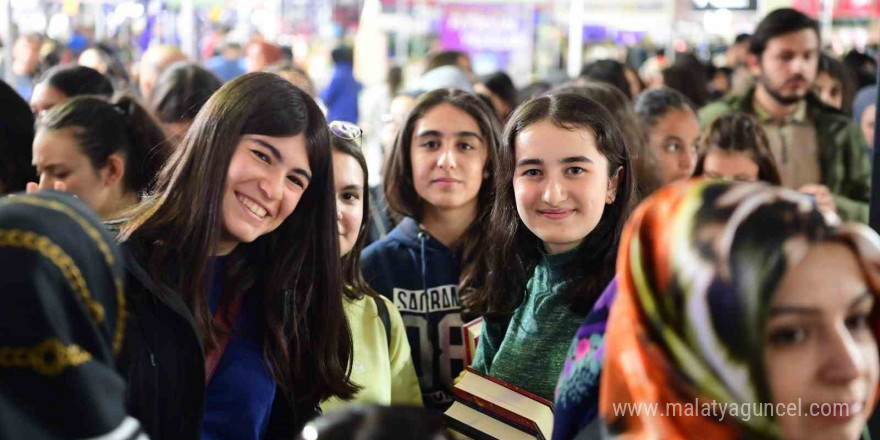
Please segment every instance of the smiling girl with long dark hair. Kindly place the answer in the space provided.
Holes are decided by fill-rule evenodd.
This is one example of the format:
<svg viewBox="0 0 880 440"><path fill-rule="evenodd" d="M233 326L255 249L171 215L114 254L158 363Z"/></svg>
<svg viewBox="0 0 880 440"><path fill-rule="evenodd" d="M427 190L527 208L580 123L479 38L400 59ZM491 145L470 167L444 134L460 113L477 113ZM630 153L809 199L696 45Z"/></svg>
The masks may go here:
<svg viewBox="0 0 880 440"><path fill-rule="evenodd" d="M122 364L131 385L130 411L142 421L152 438L168 439L227 438L245 439L290 438L315 414L318 401L334 396L349 398L357 389L348 378L352 354L351 335L343 314L341 276L330 142L326 121L315 102L306 94L274 74L256 73L240 77L224 85L206 104L157 180L157 191L140 205L122 234L129 257L128 272L132 325Z"/></svg>

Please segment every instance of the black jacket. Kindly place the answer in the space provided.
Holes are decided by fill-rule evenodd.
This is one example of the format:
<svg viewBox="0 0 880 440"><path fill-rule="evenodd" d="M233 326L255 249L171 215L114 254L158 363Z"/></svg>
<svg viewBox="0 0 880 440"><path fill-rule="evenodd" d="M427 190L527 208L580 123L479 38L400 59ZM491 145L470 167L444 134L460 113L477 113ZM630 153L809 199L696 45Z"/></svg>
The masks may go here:
<svg viewBox="0 0 880 440"><path fill-rule="evenodd" d="M127 401L130 413L141 421L152 440L200 440L205 398L205 374L202 338L190 309L179 295L164 286L156 286L145 269L148 254L145 245L130 241L123 244L123 249L126 254L126 291L128 298L129 332L119 363L121 371L129 383ZM299 433L306 422L319 415L318 402L305 402L292 406L292 398L279 390L274 401L266 439L292 439Z"/></svg>

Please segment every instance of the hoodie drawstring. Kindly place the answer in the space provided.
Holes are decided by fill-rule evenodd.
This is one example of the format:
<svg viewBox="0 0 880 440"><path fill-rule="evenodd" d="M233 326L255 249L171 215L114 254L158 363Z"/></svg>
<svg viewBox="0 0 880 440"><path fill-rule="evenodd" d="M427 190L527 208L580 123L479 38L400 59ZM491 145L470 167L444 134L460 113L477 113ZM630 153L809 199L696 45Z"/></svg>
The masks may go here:
<svg viewBox="0 0 880 440"><path fill-rule="evenodd" d="M418 237L420 244L421 275L422 281L423 292L427 295L427 289L426 274L427 270L426 257L426 250L427 232L420 228L418 233Z"/></svg>

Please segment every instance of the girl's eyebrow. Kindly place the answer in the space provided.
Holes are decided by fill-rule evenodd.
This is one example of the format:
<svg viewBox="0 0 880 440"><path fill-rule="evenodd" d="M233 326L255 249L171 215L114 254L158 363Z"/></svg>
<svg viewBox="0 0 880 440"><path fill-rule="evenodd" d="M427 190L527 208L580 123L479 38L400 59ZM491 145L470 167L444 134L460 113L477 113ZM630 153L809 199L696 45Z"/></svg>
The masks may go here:
<svg viewBox="0 0 880 440"><path fill-rule="evenodd" d="M268 149L278 162L283 163L284 161L283 157L278 149L274 146L268 142L264 140L256 138L250 138L250 140L267 149ZM292 171L296 174L300 175L309 181L310 181L312 177L310 173L306 170L301 168L294 168Z"/></svg>
<svg viewBox="0 0 880 440"><path fill-rule="evenodd" d="M594 163L594 161L585 156L580 155L582 156L574 156L565 158L560 160L559 163L562 164L568 164L582 162L586 162L592 164Z"/></svg>

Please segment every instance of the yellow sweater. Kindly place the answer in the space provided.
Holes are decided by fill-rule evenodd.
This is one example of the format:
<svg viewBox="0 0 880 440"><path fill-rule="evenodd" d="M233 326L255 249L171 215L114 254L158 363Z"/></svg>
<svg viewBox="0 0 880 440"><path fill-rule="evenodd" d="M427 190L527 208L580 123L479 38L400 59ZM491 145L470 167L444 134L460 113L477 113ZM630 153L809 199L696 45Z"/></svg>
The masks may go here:
<svg viewBox="0 0 880 440"><path fill-rule="evenodd" d="M389 300L383 297L390 316L391 330L391 343L389 348L384 326L378 312L375 301L367 296L355 301L344 300L344 309L352 334L354 350L354 359L351 376L353 382L362 388L352 400L346 402L334 397L320 404L324 413L332 412L354 403L374 403L384 405L402 405L423 406L418 379L416 375L404 326L400 313Z"/></svg>

